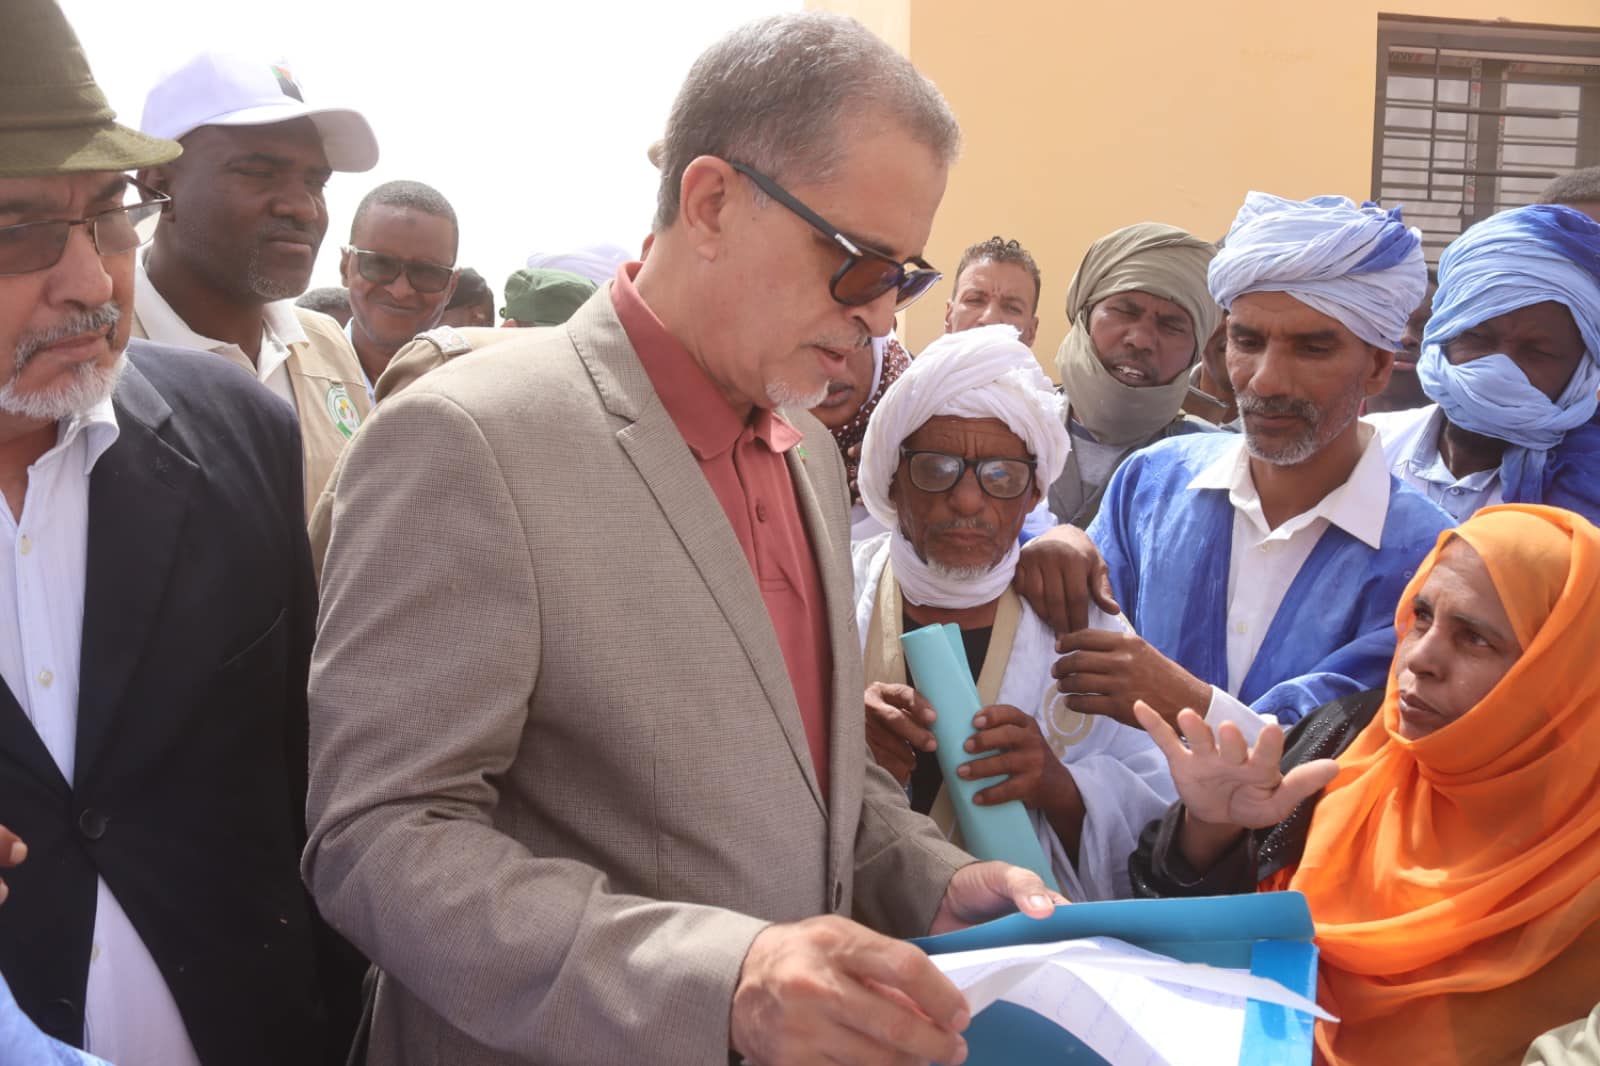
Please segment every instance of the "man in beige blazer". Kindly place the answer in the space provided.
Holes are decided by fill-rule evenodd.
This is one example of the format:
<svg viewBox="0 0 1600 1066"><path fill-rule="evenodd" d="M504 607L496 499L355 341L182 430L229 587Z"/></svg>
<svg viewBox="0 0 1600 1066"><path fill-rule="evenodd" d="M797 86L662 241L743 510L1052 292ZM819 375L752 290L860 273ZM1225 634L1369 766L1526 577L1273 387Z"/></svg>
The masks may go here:
<svg viewBox="0 0 1600 1066"><path fill-rule="evenodd" d="M1036 875L999 863L978 863L945 841L866 755L842 464L827 432L805 413L855 348L889 329L893 312L938 278L920 259L959 133L943 99L905 60L850 19L816 12L769 17L733 32L697 61L669 119L655 243L647 264L629 264L563 327L533 331L451 361L384 403L352 443L337 479L312 680L311 834L302 869L325 916L380 967L370 1046L372 1064L718 1064L735 1054L763 1064L962 1061L966 1002L921 952L892 938L954 928L1016 909L1047 915L1054 903ZM681 411L696 388L707 420L733 426L731 467ZM803 554L768 538L789 514ZM811 585L794 612L772 612L774 597ZM818 643L810 663L790 654L808 639L812 611ZM772 408L796 408L792 429Z"/></svg>

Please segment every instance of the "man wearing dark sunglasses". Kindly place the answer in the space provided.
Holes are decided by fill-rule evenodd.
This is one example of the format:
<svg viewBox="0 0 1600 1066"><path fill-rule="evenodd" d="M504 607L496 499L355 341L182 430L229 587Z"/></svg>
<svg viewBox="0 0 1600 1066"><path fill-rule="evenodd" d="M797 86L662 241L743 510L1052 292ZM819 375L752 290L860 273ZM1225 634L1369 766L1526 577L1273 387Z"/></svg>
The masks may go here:
<svg viewBox="0 0 1600 1066"><path fill-rule="evenodd" d="M458 220L452 206L437 190L420 182L403 180L384 183L367 194L358 206L352 223L349 244L341 249L341 274L350 294L352 318L347 330L361 364L370 401L374 384L397 351L418 335L438 325L455 290L457 278L454 266L459 240Z"/></svg>
<svg viewBox="0 0 1600 1066"><path fill-rule="evenodd" d="M239 369L205 354L130 339L138 249L152 238L167 200L124 172L169 163L180 146L121 127L91 76L81 48L53 0L7 0L0 43L0 637L0 817L28 846L27 861L5 871L6 904L0 915L0 970L23 1012L49 1036L118 1063L289 1065L343 1063L354 1021L333 1037L329 989L355 1005L361 969L333 979L333 942L299 883L308 723L305 683L317 606L301 509L300 437L292 413ZM0 1062L70 1061L11 1046L0 1031Z"/></svg>
<svg viewBox="0 0 1600 1066"><path fill-rule="evenodd" d="M148 134L178 141L186 150L175 162L141 172L140 178L170 198L152 248L140 258L134 333L159 342L213 352L244 368L298 412L304 455L304 512L308 516L343 447L370 409L361 369L346 335L331 318L293 305L293 298L304 292L329 221L323 190L333 171L367 171L377 163L377 144L363 116L347 109L308 106L298 84L283 66L224 52L199 52L160 78L147 95L141 127Z"/></svg>
<svg viewBox="0 0 1600 1066"><path fill-rule="evenodd" d="M910 809L889 775L866 765L859 642L853 627L845 474L831 436L807 413L856 354L938 275L921 259L959 134L947 104L903 56L842 15L808 12L768 17L731 32L696 61L667 121L653 242L645 262L626 264L560 328L527 330L432 372L389 399L352 446L336 484L312 697L316 710L306 877L326 914L380 966L371 1045L373 1061L495 1066L586 1061L699 1066L737 1054L761 1063L960 1061L967 1008L954 986L901 937L958 927L1019 908L1046 915L1052 900L1037 874L1001 863L976 863Z"/></svg>

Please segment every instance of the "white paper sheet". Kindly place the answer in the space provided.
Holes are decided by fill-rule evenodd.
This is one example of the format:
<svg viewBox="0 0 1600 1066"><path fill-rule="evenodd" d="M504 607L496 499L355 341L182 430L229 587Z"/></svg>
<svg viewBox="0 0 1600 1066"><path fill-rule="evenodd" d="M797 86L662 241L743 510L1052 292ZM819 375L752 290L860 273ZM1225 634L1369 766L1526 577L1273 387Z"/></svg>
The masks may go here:
<svg viewBox="0 0 1600 1066"><path fill-rule="evenodd" d="M1115 1066L1231 1066L1239 1061L1246 1002L1250 998L1298 1009L1330 1021L1328 1012L1276 982L1241 971L1181 962L1111 938L1089 938L1042 945L1026 945L935 955L931 959L964 992L974 1015L998 999L1014 1003L1050 1018Z"/></svg>

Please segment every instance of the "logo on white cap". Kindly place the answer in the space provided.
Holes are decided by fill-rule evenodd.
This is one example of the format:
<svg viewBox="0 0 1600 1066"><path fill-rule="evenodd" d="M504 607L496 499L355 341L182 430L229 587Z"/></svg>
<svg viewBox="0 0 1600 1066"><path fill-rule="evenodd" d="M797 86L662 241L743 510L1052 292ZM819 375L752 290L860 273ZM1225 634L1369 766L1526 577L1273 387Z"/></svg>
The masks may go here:
<svg viewBox="0 0 1600 1066"><path fill-rule="evenodd" d="M272 70L280 88L285 95L303 103L304 99L302 92L286 65L280 63L272 65Z"/></svg>

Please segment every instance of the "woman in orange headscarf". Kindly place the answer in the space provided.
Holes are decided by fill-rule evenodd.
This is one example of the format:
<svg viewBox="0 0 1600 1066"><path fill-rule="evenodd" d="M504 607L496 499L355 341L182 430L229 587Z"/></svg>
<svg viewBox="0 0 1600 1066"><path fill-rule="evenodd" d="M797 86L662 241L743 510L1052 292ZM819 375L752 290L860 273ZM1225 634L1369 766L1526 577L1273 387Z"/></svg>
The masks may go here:
<svg viewBox="0 0 1600 1066"><path fill-rule="evenodd" d="M1515 1064L1540 1032L1588 1013L1600 999L1600 531L1579 516L1552 507L1490 507L1442 537L1406 590L1395 619L1400 637L1386 692L1321 708L1285 739L1271 726L1250 750L1231 723L1213 733L1199 716L1186 710L1178 720L1188 747L1153 713L1139 717L1170 759L1181 802L1148 829L1132 862L1136 890L1146 895L1188 895L1288 888L1307 895L1321 955L1319 1000L1342 1021L1317 1026L1318 1059L1331 1064Z"/></svg>

